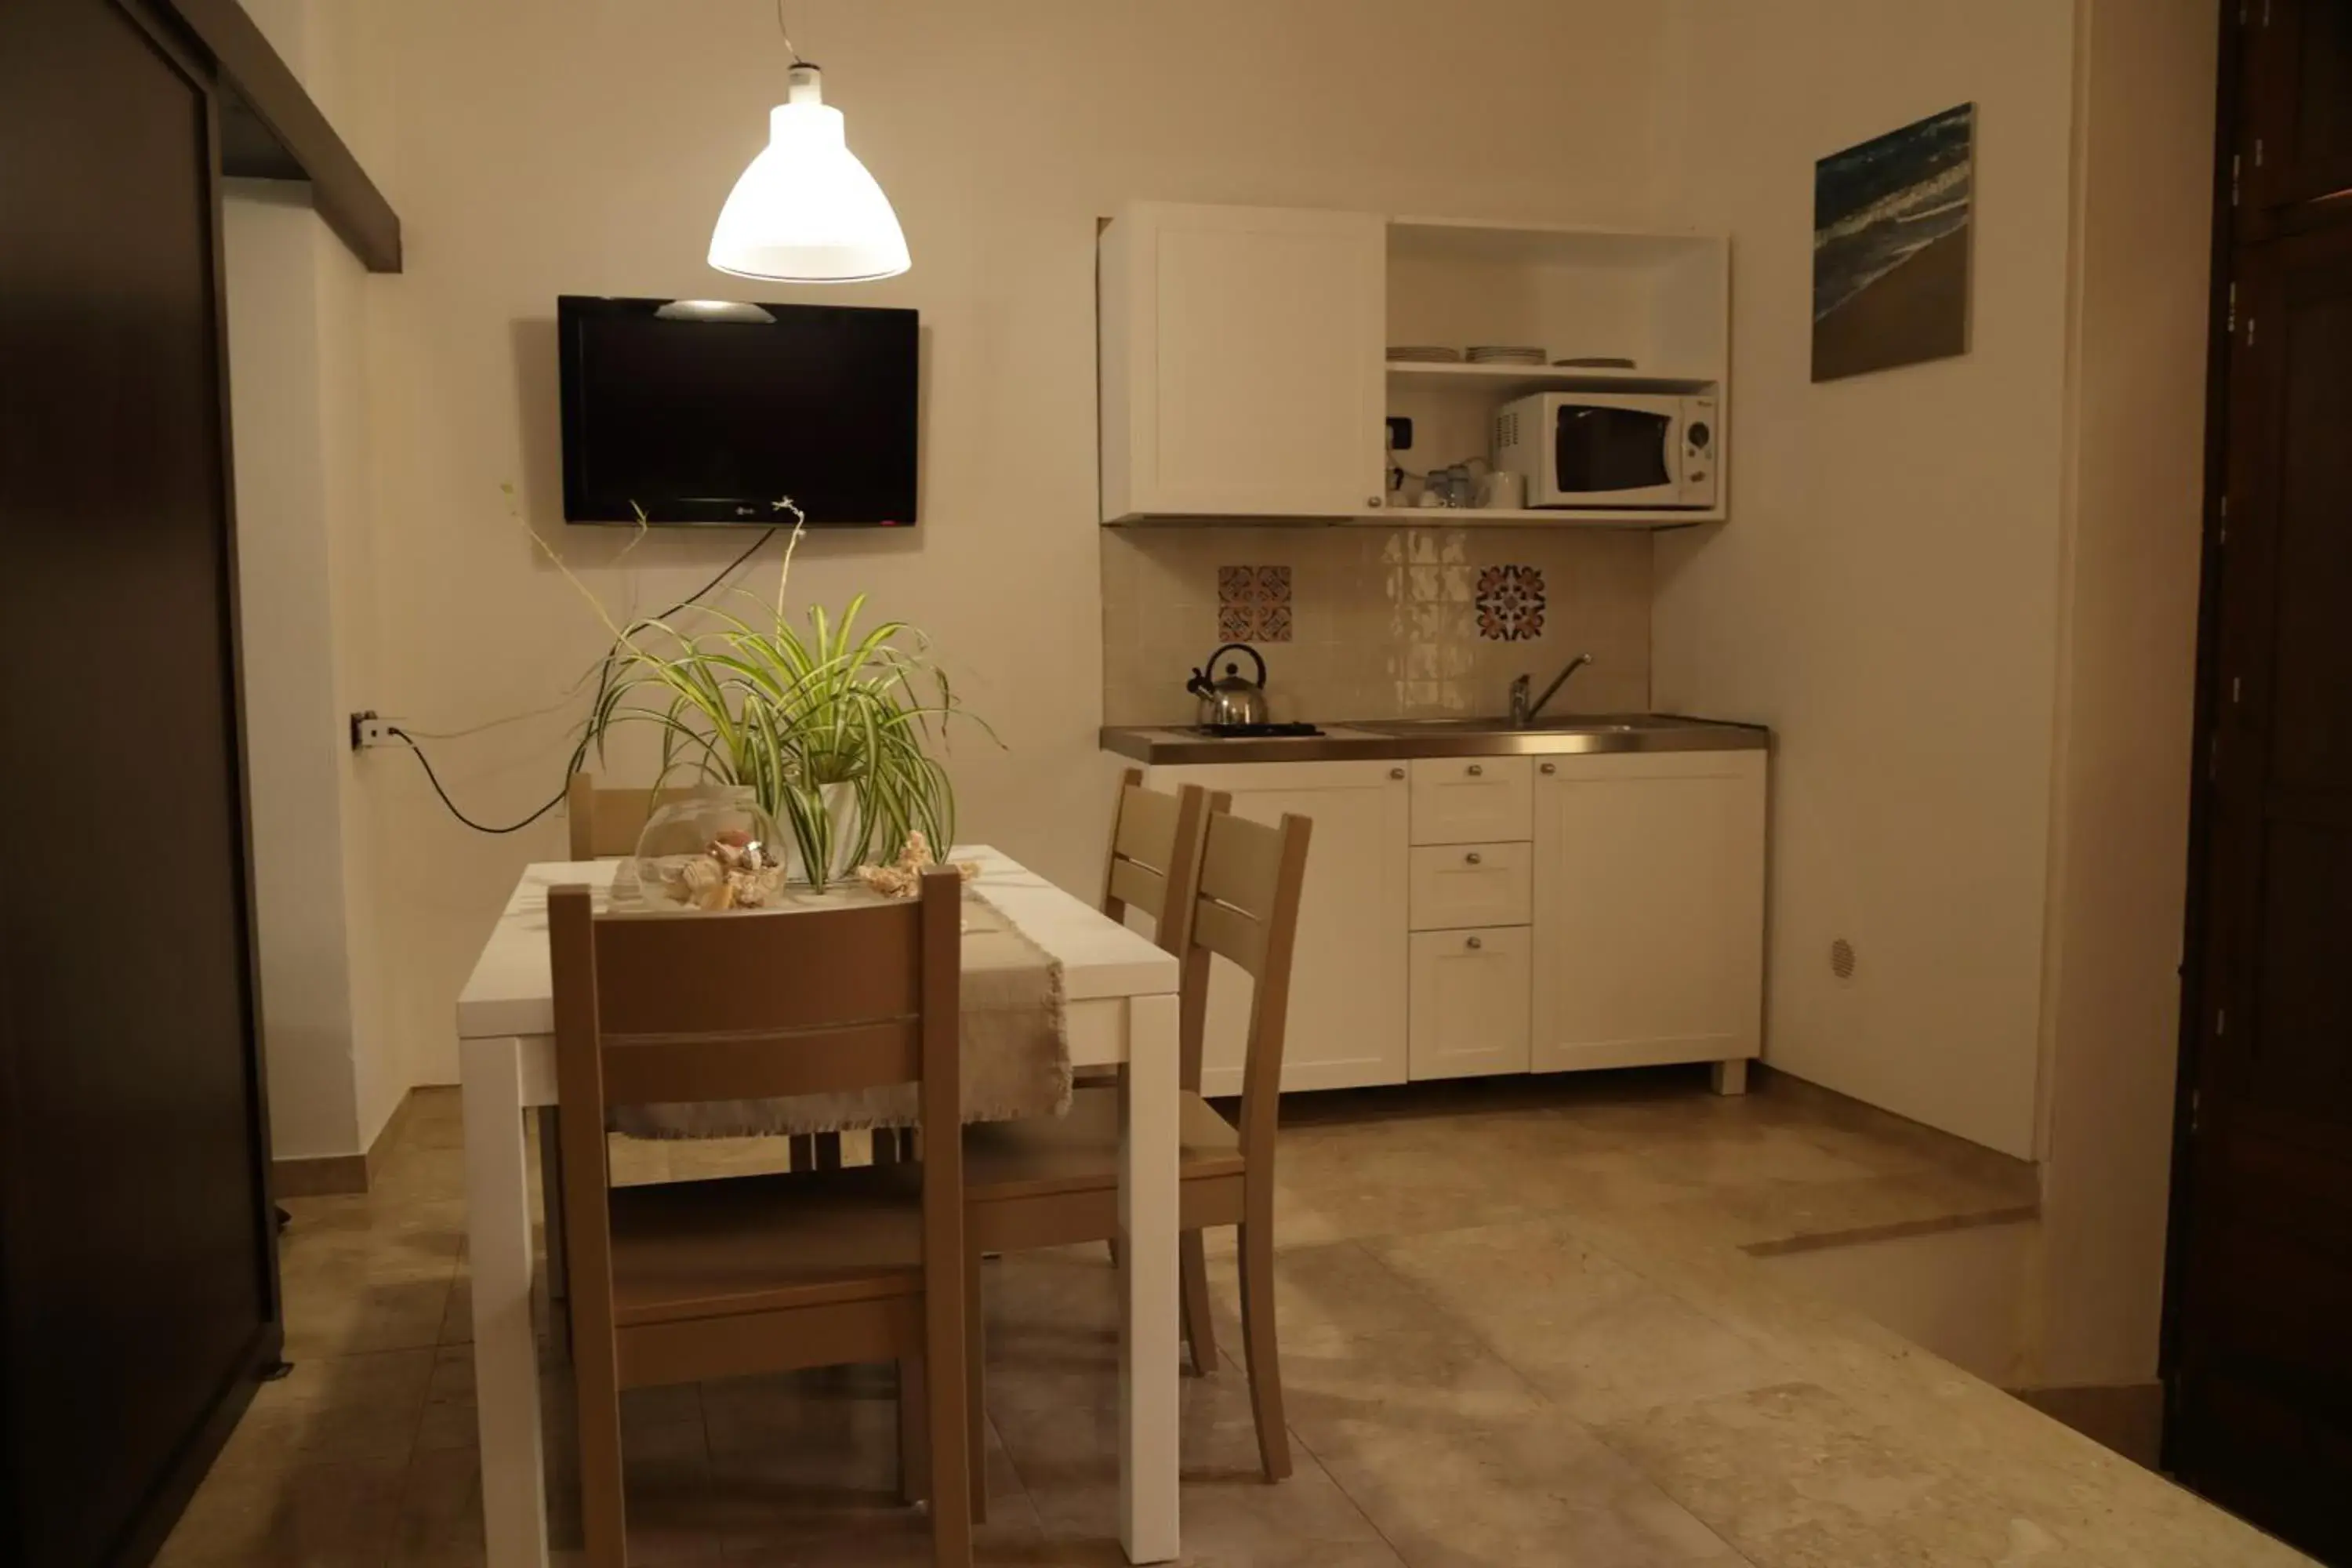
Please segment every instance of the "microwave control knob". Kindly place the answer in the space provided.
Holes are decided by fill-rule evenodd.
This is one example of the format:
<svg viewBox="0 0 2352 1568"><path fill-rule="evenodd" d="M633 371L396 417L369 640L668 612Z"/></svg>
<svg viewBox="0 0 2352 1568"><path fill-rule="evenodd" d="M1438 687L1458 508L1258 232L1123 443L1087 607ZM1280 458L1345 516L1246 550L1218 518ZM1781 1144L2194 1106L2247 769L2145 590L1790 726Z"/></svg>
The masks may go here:
<svg viewBox="0 0 2352 1568"><path fill-rule="evenodd" d="M1705 449L1711 438L1711 430L1706 423L1702 421L1690 424L1687 432L1688 444L1695 449Z"/></svg>

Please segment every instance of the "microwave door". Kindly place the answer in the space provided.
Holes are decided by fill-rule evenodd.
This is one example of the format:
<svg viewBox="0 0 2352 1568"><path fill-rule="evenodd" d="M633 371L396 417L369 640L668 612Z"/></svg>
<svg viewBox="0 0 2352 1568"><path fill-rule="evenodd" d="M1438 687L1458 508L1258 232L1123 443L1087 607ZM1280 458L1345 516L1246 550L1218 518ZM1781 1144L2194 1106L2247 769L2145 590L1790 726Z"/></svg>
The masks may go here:
<svg viewBox="0 0 2352 1568"><path fill-rule="evenodd" d="M1664 413L1606 405L1568 403L1559 407L1555 433L1555 474L1563 495L1624 498L1631 492L1649 492L1653 498L1672 498L1673 474L1669 459L1675 420Z"/></svg>

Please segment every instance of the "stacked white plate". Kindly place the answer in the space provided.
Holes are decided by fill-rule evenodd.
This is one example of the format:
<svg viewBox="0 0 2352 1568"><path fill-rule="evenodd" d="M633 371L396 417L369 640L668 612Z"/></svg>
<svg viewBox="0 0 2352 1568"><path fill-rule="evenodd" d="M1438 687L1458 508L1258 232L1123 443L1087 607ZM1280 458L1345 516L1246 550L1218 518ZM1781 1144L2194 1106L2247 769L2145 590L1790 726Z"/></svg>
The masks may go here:
<svg viewBox="0 0 2352 1568"><path fill-rule="evenodd" d="M1462 361L1461 350L1447 346L1404 345L1388 347L1386 358L1392 363L1456 363Z"/></svg>
<svg viewBox="0 0 2352 1568"><path fill-rule="evenodd" d="M1496 364L1542 366L1546 362L1546 351L1540 347L1498 346L1471 346L1467 352L1468 362L1477 364Z"/></svg>

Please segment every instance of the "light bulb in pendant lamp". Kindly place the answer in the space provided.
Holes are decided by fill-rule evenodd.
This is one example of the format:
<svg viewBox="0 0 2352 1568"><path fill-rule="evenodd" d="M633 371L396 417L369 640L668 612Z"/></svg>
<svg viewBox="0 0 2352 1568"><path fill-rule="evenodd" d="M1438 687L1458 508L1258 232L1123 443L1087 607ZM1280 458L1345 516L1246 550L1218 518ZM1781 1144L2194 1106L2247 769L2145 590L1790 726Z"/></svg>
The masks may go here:
<svg viewBox="0 0 2352 1568"><path fill-rule="evenodd" d="M733 188L714 226L708 259L712 268L736 276L791 282L848 282L884 279L906 272L910 265L908 251L894 210L879 185L846 145L843 114L822 101L819 69L796 63L790 70L788 101L771 110L769 144L753 159Z"/></svg>

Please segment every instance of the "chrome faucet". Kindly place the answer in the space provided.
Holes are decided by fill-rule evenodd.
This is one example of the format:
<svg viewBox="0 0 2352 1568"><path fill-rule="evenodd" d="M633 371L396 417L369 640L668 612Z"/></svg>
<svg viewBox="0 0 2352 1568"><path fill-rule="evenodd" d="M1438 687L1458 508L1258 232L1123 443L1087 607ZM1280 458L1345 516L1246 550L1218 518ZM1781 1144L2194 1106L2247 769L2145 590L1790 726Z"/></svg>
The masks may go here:
<svg viewBox="0 0 2352 1568"><path fill-rule="evenodd" d="M1514 727L1524 728L1531 724L1559 689L1577 670L1594 660L1591 652L1583 652L1572 658L1538 697L1530 700L1531 676L1523 673L1513 680L1509 689L1510 720Z"/></svg>

